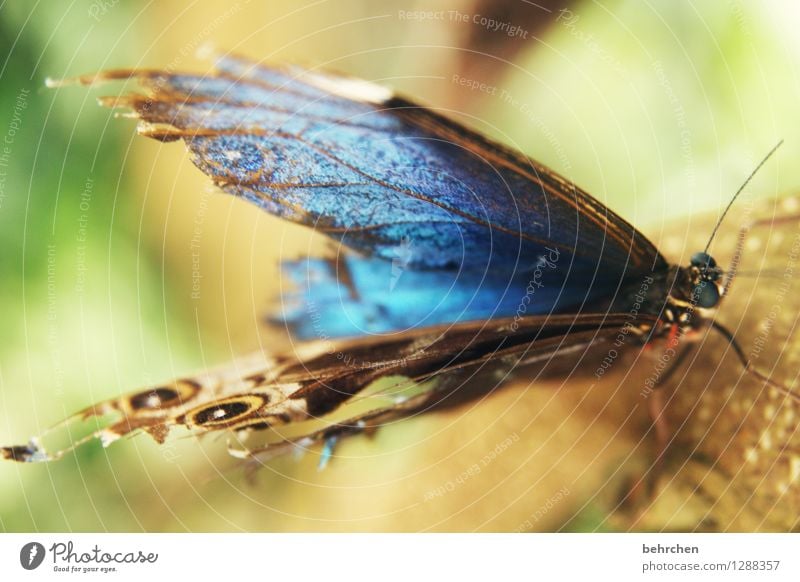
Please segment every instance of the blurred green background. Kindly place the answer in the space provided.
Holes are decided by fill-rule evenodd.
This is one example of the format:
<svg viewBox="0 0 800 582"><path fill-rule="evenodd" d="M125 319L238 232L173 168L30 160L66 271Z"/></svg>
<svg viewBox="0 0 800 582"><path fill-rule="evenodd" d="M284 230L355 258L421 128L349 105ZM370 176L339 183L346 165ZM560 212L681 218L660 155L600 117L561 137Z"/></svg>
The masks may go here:
<svg viewBox="0 0 800 582"><path fill-rule="evenodd" d="M659 245L678 223L690 229L693 214L721 209L761 156L783 137L787 143L750 188L759 198L792 191L800 184L800 107L798 8L790 0L753 3L540 2L349 1L128 2L79 0L75 2L3 3L0 13L0 233L0 316L4 329L0 352L0 444L20 442L90 403L227 360L250 350L283 345L283 338L266 335L259 319L275 292L278 257L320 251L324 243L309 232L281 222L214 191L178 144L163 144L136 137L133 123L95 105L96 96L118 93L119 87L45 89L45 77L60 78L112 68L143 67L206 72L210 65L196 54L205 45L271 61L287 60L335 69L380 82L444 111L550 165L642 229ZM607 475L606 460L625 456L625 440L608 445L620 423L593 417L588 434L582 415L563 402L527 392L523 385L453 417L425 417L346 444L332 466L318 474L314 458L275 460L249 484L220 440L180 438L161 448L143 435L104 449L94 443L57 463L25 466L0 462L0 529L7 531L257 531L608 529L603 510L584 500ZM439 500L427 494L452 481L499 443L520 436L509 451ZM192 237L200 231L201 294L193 299ZM477 15L519 27L514 35L492 30Z"/></svg>

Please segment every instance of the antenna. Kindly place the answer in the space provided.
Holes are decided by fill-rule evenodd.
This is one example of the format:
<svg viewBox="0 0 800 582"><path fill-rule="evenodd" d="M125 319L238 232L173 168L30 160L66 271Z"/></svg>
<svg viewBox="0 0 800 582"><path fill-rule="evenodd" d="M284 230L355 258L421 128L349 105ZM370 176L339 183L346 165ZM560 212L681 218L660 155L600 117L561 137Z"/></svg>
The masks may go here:
<svg viewBox="0 0 800 582"><path fill-rule="evenodd" d="M747 178L734 195L723 212L715 226L703 253L708 253L711 244L717 233L720 226L733 204L744 189L767 161L783 143L784 139L781 139L766 155Z"/></svg>

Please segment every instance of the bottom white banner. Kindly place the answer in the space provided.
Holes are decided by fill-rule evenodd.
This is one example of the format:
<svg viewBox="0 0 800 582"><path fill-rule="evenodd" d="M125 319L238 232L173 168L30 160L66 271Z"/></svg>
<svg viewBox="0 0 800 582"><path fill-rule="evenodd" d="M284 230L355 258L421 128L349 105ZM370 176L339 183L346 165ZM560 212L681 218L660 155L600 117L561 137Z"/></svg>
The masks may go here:
<svg viewBox="0 0 800 582"><path fill-rule="evenodd" d="M205 581L245 577L249 580L357 581L432 580L552 580L556 578L598 580L762 580L769 581L800 580L800 538L792 534L340 534L0 534L0 579L4 581L48 579L138 581L145 579L167 580L168 575Z"/></svg>

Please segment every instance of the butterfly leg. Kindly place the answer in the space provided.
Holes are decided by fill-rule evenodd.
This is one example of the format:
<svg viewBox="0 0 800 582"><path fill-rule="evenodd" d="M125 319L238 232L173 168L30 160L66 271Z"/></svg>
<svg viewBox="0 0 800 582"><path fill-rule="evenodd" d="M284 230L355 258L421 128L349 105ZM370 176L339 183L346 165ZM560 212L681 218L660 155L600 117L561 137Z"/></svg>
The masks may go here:
<svg viewBox="0 0 800 582"><path fill-rule="evenodd" d="M663 373L655 380L652 390L648 396L647 409L655 439L655 449L650 466L642 473L628 482L620 498L620 502L635 512L634 522L642 518L651 500L653 500L658 492L663 475L666 456L672 441L672 433L665 413L666 405L664 393L664 388L669 382L677 370L680 369L695 347L695 342L689 341L677 353ZM673 331L667 341L666 347L675 349L678 345L680 336L677 327L673 327Z"/></svg>
<svg viewBox="0 0 800 582"><path fill-rule="evenodd" d="M648 410L655 433L656 451L652 467L652 476L650 480L650 490L652 495L657 491L664 472L664 463L667 451L672 440L672 435L667 418L664 413L666 406L664 395L664 388L677 370L681 368L688 357L694 350L697 343L690 341L682 348L666 370L657 380L648 403Z"/></svg>

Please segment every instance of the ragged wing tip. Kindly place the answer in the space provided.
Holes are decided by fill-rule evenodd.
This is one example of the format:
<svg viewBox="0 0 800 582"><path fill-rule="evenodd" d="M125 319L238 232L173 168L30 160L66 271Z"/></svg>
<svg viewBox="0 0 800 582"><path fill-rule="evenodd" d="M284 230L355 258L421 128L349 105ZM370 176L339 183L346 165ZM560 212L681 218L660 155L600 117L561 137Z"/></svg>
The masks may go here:
<svg viewBox="0 0 800 582"><path fill-rule="evenodd" d="M29 444L4 447L0 447L0 455L4 459L25 463L46 461L51 460L49 456L33 439Z"/></svg>
<svg viewBox="0 0 800 582"><path fill-rule="evenodd" d="M59 88L69 86L90 86L118 80L125 80L137 77L145 78L159 75L158 71L129 69L115 69L111 70L106 70L98 73L62 78L57 78L47 77L44 85L48 88Z"/></svg>

